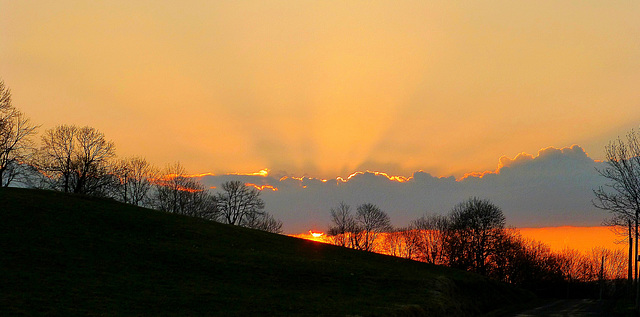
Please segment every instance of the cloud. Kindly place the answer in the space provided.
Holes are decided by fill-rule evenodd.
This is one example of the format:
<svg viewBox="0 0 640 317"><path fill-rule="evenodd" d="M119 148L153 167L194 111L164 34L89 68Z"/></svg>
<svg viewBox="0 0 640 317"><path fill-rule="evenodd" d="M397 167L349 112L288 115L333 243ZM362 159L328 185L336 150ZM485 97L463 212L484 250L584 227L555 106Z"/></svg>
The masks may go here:
<svg viewBox="0 0 640 317"><path fill-rule="evenodd" d="M514 159L512 159L506 156L502 156L499 160L498 171L503 168L506 167L510 167L514 165L523 164L534 159L534 156L523 152L523 153L518 154Z"/></svg>
<svg viewBox="0 0 640 317"><path fill-rule="evenodd" d="M376 204L389 213L393 223L397 226L405 226L412 220L426 213L435 214L446 214L456 204L472 196L490 199L503 209L509 225L520 227L558 226L565 225L600 225L607 214L591 206L592 189L602 185L602 180L595 169L603 163L592 160L579 145L563 148L543 148L535 156L523 152L512 158L502 156L495 171L473 174L457 180L453 177L436 177L422 170L405 177L370 171L356 172L345 178L323 179L285 175L272 175L266 172L241 175L204 175L197 177L205 186L219 188L224 181L238 180L264 188L262 195L268 211L284 222L284 230L288 233L297 233L312 230L326 230L329 223L329 210L342 201L353 206L368 202Z"/></svg>
<svg viewBox="0 0 640 317"><path fill-rule="evenodd" d="M534 169L538 172L550 172L552 171L559 172L558 169L566 170L572 167L565 165L582 164L589 164L595 162L593 159L589 158L583 148L577 145L572 145L571 147L557 148L553 147L549 147L539 150L536 156L523 152L515 156L513 159L503 155L499 160L497 169L495 171L473 172L465 174L461 179L462 180L469 178L482 178L488 175L492 175L510 172L513 169L523 168L526 169Z"/></svg>
<svg viewBox="0 0 640 317"><path fill-rule="evenodd" d="M585 225L599 225L607 215L591 205L592 189L602 185L603 181L595 169L602 164L591 159L581 147L574 145L566 148L555 148L551 147L540 150L536 157L526 154L521 154L512 159L501 157L499 167L495 172L486 174L481 177L468 177L460 181L467 190L492 199L502 207L510 223L517 226Z"/></svg>

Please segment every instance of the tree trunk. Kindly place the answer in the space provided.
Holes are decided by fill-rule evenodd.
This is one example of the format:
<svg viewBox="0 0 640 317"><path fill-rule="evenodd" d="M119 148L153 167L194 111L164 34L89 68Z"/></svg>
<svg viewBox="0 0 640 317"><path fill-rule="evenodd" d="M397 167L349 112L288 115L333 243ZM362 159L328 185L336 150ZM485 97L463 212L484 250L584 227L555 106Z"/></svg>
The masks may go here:
<svg viewBox="0 0 640 317"><path fill-rule="evenodd" d="M636 246L633 261L635 263L636 271L635 279L636 283L636 310L640 308L640 283L638 283L638 216L640 216L640 210L636 210L636 219L635 228L636 242L635 240Z"/></svg>
<svg viewBox="0 0 640 317"><path fill-rule="evenodd" d="M604 254L601 259L601 263L599 277L599 289L600 287L599 294L599 300L602 300L603 298L604 284L604 261L605 259Z"/></svg>
<svg viewBox="0 0 640 317"><path fill-rule="evenodd" d="M632 289L633 283L633 246L634 242L633 233L633 228L631 220L629 220L628 223L628 239L629 243L628 258L628 291L630 294Z"/></svg>

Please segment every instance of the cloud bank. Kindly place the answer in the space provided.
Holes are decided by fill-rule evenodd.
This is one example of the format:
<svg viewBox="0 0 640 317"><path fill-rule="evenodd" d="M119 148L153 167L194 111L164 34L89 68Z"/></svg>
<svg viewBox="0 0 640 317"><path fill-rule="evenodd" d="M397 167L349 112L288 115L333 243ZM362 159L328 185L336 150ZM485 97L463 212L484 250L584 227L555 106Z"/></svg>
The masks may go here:
<svg viewBox="0 0 640 317"><path fill-rule="evenodd" d="M325 180L307 177L293 177L289 175L273 175L264 171L248 175L205 175L197 176L204 185L214 188L228 180L239 180L260 188L268 211L284 222L285 233L298 233L310 230L326 230L329 223L329 210L342 201L354 207L363 203L374 203L387 212L396 226L403 226L423 214L446 214L456 204L472 196L489 199L502 208L509 226L524 227L559 226L564 225L584 226L599 225L608 214L591 206L592 190L603 184L604 180L596 171L603 163L594 160L578 145L564 148L544 148L535 155L522 153L513 158L501 156L496 170L479 173L470 173L459 179L453 177L435 177L424 171L415 172L410 177L394 176L379 172L357 172L348 177Z"/></svg>

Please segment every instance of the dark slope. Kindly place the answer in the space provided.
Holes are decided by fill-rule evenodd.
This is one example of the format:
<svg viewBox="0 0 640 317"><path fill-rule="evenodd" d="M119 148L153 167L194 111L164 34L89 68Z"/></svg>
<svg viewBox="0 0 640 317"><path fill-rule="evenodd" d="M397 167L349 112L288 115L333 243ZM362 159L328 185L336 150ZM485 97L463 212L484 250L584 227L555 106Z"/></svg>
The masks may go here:
<svg viewBox="0 0 640 317"><path fill-rule="evenodd" d="M0 315L26 314L85 315L384 315L421 315L474 315L528 299L528 295L509 286L464 272L386 256L355 251L298 239L139 208L103 199L73 196L51 191L0 188Z"/></svg>

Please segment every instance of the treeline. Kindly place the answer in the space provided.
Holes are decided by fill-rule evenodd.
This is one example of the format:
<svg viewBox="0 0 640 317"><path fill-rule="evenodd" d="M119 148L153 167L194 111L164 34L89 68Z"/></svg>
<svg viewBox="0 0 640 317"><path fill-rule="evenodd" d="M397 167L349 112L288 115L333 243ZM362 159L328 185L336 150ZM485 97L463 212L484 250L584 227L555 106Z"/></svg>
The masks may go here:
<svg viewBox="0 0 640 317"><path fill-rule="evenodd" d="M477 198L470 198L454 207L447 215L426 215L414 220L406 228L392 228L387 214L371 203L358 206L356 213L351 213L351 207L341 202L336 208L331 209L331 222L328 232L328 238L331 243L345 247L381 253L429 263L457 268L477 273L499 280L537 291L555 293L566 290L569 283L589 283L607 281L609 287L613 285L611 281L625 278L626 256L623 251L597 248L588 253L582 253L575 250L567 249L560 252L553 252L543 243L523 238L517 229L507 228L502 210L490 201Z"/></svg>
<svg viewBox="0 0 640 317"><path fill-rule="evenodd" d="M122 202L173 213L278 233L282 233L282 223L267 212L259 191L238 181L232 181L222 184L221 191L214 193L188 175L179 162L167 165L163 170L158 169L141 157L117 158L113 141L106 139L105 135L92 127L80 127L73 125L61 125L47 130L41 135L39 145L34 140L39 126L33 125L26 116L12 105L10 89L0 79L0 187L6 187L18 183L27 187L51 189L69 193L111 198Z"/></svg>

